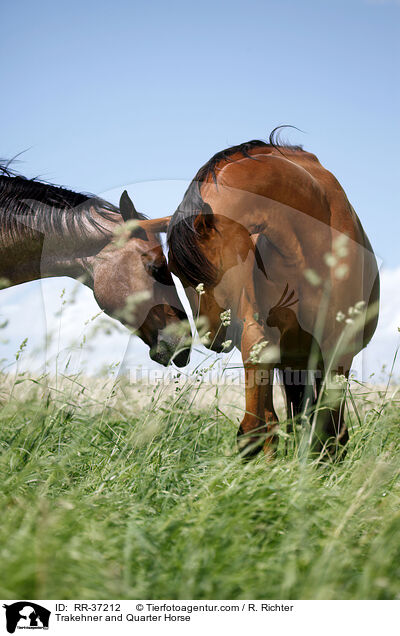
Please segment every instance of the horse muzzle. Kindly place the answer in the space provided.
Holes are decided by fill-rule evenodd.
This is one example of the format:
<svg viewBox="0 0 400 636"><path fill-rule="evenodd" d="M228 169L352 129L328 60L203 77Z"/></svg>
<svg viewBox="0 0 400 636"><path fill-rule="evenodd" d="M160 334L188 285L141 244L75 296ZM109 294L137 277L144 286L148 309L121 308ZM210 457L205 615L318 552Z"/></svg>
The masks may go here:
<svg viewBox="0 0 400 636"><path fill-rule="evenodd" d="M177 367L183 367L187 365L190 359L190 347L181 345L181 341L182 340L159 334L156 345L150 349L150 356L152 360L167 367L172 361Z"/></svg>

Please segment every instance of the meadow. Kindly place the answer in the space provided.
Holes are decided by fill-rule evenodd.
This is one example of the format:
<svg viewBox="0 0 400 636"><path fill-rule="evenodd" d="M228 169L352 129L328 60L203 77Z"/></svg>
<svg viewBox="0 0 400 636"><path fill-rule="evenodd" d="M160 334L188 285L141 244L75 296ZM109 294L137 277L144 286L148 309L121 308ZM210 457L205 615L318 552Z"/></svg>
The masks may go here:
<svg viewBox="0 0 400 636"><path fill-rule="evenodd" d="M204 385L201 373L173 380L168 388L129 383L126 379L90 378L74 375L31 377L27 371L2 376L0 452L1 499L0 554L1 569L0 594L1 598L64 599L400 599L400 474L399 394L392 384L378 389L350 382L346 414L352 437L344 460L335 464L319 464L308 457L307 438L298 427L295 438L286 439L283 423L277 459L267 462L263 456L244 464L237 455L236 435L241 388L235 401L234 389Z"/></svg>

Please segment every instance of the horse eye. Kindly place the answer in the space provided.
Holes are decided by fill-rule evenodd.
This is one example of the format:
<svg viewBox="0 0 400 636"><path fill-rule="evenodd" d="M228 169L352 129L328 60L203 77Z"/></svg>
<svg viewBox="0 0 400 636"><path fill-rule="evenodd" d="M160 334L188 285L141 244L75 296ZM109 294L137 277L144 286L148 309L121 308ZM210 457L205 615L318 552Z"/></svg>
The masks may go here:
<svg viewBox="0 0 400 636"><path fill-rule="evenodd" d="M167 285L173 284L170 272L166 263L164 263L160 266L155 265L154 263L149 263L146 268L149 274L158 282Z"/></svg>

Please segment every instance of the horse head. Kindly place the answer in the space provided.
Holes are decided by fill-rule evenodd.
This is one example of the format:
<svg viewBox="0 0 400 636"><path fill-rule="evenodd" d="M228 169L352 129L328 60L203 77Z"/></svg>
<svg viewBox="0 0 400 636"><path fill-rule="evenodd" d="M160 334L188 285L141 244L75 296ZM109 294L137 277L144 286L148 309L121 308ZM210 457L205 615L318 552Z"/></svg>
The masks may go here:
<svg viewBox="0 0 400 636"><path fill-rule="evenodd" d="M249 233L243 225L221 214L214 214L209 204L203 202L200 208L189 215L184 211L180 215L180 209L176 212L168 229L169 263L172 272L179 277L185 289L194 316L203 318L204 331L208 331L207 346L217 352L229 352L235 345L239 347L242 327L238 315L244 293L248 287L254 262L254 247Z"/></svg>
<svg viewBox="0 0 400 636"><path fill-rule="evenodd" d="M150 348L150 357L155 361L166 366L171 360L178 366L184 366L188 363L190 352L190 329L185 311L179 298L162 248L160 233L166 231L170 218L147 220L137 211L125 190L120 201L120 212L124 222L118 228L114 241L107 245L96 258L93 270L94 291L97 302L108 314L118 319L137 334Z"/></svg>

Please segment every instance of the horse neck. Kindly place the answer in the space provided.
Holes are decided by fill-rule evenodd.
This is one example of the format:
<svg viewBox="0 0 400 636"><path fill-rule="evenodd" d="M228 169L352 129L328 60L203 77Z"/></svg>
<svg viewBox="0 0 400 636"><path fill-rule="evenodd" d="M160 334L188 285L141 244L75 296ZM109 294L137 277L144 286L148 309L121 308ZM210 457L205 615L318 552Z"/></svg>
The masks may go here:
<svg viewBox="0 0 400 636"><path fill-rule="evenodd" d="M92 281L90 259L101 251L113 238L115 229L122 220L117 213L115 221L101 218L98 226L88 224L72 232L66 228L62 233L56 232L49 232L43 233L30 228L25 228L15 237L11 234L1 237L0 256L0 277L6 279L10 286L43 278L62 276L68 276L76 279L84 276L86 284L91 287Z"/></svg>

